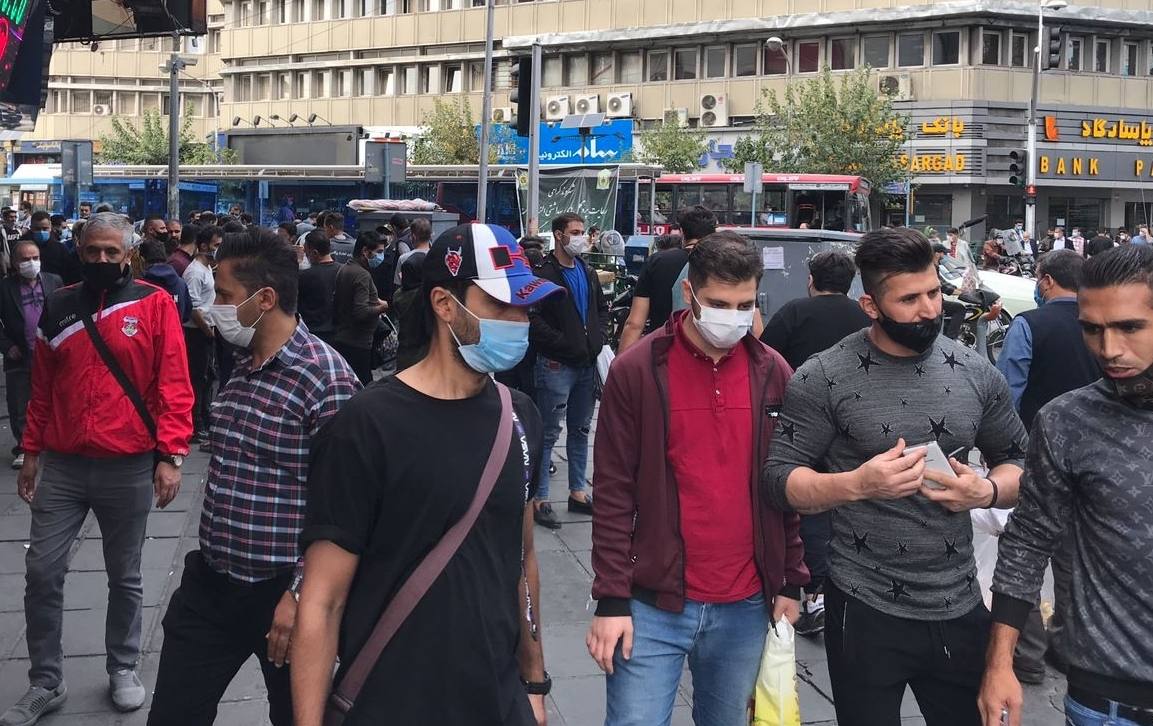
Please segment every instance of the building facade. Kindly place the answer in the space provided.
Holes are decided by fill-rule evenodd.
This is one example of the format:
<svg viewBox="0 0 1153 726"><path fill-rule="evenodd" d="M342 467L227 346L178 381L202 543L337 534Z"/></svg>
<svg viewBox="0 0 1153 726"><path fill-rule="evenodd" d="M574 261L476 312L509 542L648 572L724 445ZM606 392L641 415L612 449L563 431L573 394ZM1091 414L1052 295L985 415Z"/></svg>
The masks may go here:
<svg viewBox="0 0 1153 726"><path fill-rule="evenodd" d="M522 2L496 0L495 19L494 110L508 117L508 58L528 53L533 41L543 45L542 114L550 120L578 111L604 111L616 123L631 119L634 135L672 113L710 132L710 149L701 166L714 167L754 117L761 94L829 67L835 74L866 66L911 120L905 157L913 175L910 222L939 228L988 214L990 226L1007 226L1023 214L1023 191L1008 184L1009 151L1023 148L1039 4L1012 0L956 0L946 3L899 0L549 0ZM304 124L315 113L314 123L409 129L417 125L438 99L465 98L480 119L485 23L484 0L229 0L210 4L210 36L201 40L203 61L185 90L201 131L239 126ZM1142 190L1153 177L1153 148L1143 136L1153 120L1153 0L1077 0L1063 10L1047 12L1047 23L1060 25L1066 48L1059 69L1043 72L1040 85L1040 165L1038 222L1094 229L1136 224L1150 215ZM38 138L82 138L105 125L95 106L126 116L165 105L164 52L117 46L115 50L61 49L53 60L50 101L35 132ZM886 213L903 219L905 198L894 197ZM160 46L171 41L138 41Z"/></svg>

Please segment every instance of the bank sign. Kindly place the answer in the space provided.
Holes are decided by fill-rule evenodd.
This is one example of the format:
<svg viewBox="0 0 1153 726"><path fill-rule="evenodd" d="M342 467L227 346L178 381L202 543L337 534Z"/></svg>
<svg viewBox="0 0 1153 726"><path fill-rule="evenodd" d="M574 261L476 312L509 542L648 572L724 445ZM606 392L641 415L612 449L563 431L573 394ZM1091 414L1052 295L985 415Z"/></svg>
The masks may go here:
<svg viewBox="0 0 1153 726"><path fill-rule="evenodd" d="M633 121L629 119L615 119L592 128L587 136L582 136L577 128L564 128L541 121L539 128L540 148L539 163L553 165L590 164L609 164L626 162L631 155L633 147ZM527 164L529 139L510 134L498 140L498 164Z"/></svg>
<svg viewBox="0 0 1153 726"><path fill-rule="evenodd" d="M1130 114L1062 113L1041 116L1038 134L1042 141L1039 146L1036 160L1039 178L1058 180L1098 180L1108 182L1153 182L1153 117Z"/></svg>

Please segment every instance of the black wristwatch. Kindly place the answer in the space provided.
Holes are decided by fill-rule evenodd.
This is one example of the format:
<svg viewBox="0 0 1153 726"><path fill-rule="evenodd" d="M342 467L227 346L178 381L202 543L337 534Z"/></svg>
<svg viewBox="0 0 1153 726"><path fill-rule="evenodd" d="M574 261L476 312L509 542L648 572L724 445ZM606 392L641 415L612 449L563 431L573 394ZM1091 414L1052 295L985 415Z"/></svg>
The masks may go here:
<svg viewBox="0 0 1153 726"><path fill-rule="evenodd" d="M551 691L552 683L551 678L546 670L544 673L544 680L539 682L526 681L522 679L522 683L528 695L548 695Z"/></svg>
<svg viewBox="0 0 1153 726"><path fill-rule="evenodd" d="M184 457L179 455L163 454L159 454L156 458L157 461L166 463L177 468L180 468L184 462Z"/></svg>

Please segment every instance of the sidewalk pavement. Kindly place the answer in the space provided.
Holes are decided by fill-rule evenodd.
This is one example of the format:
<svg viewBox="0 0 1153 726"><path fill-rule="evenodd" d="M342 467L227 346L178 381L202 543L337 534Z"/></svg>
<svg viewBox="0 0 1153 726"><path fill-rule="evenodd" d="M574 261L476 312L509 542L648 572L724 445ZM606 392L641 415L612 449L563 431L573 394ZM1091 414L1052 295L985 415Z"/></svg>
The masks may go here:
<svg viewBox="0 0 1153 726"><path fill-rule="evenodd" d="M548 702L551 726L600 726L604 717L604 679L585 650L584 639L591 615L588 608L591 577L591 521L586 517L569 516L564 505L567 477L562 444L554 454L559 470L552 481L560 499L555 505L564 527L556 533L537 527L536 542L542 578L541 606L546 663L555 684ZM146 723L147 707L133 714L114 713L109 700L104 664L104 626L107 593L99 529L90 515L75 543L65 588L64 649L69 698L63 709L41 720L43 726L140 726ZM208 455L195 453L186 461L182 492L164 511L154 510L150 516L143 553L144 623L141 677L149 691L154 685L163 635L160 622L171 594L179 582L184 554L197 547L197 527ZM16 496L16 473L7 467L8 459L0 456L0 590L0 712L25 691L28 665L23 612L24 563L30 520L29 508ZM806 724L834 725L836 721L821 639L798 638L797 655L802 720ZM254 726L267 723L262 676L255 660L248 661L227 692L220 707L217 726ZM1026 726L1046 726L1063 722L1060 705L1065 690L1063 680L1052 673L1043 686L1026 686ZM685 672L672 724L691 725L691 680ZM910 692L904 701L904 724L924 724ZM11 439L5 431L0 441Z"/></svg>

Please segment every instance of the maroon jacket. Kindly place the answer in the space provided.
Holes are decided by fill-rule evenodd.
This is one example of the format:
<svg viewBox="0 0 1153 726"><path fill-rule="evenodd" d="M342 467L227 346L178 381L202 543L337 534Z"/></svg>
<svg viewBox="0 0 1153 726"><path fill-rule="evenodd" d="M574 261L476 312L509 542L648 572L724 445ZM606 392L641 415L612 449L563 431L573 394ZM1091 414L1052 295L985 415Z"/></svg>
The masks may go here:
<svg viewBox="0 0 1153 726"><path fill-rule="evenodd" d="M682 312L614 360L602 397L594 454L594 489L596 497L592 535L593 597L598 600L597 616L629 615L630 596L667 611L682 612L684 604L684 557L677 483L666 455L668 430L668 356ZM797 599L810 576L804 564L798 515L773 509L762 496L758 482L762 462L766 459L787 382L793 373L781 356L748 334L742 341L749 353L752 410L760 413L755 420L754 441L758 442L751 468L750 488L754 510L755 561L768 604L779 592Z"/></svg>

